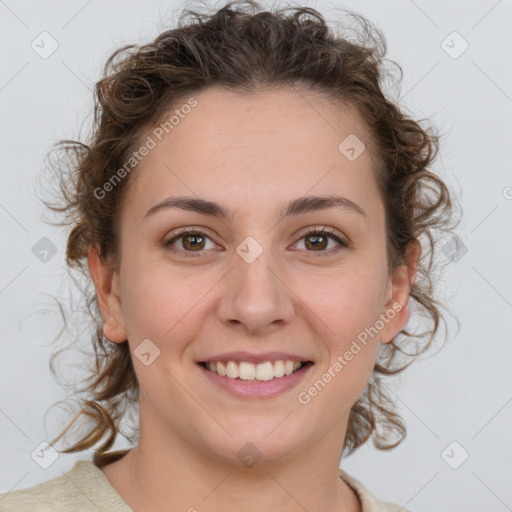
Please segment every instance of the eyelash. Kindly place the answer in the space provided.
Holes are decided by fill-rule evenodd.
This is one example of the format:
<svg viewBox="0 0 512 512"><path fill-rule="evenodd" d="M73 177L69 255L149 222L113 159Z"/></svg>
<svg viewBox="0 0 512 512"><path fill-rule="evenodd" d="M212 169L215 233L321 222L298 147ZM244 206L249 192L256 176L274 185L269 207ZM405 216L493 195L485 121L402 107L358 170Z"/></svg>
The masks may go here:
<svg viewBox="0 0 512 512"><path fill-rule="evenodd" d="M349 243L339 238L333 231L326 227L320 228L308 228L301 236L299 241L310 236L316 235L319 236L326 236L339 244L339 246L333 249L320 251L305 251L313 253L314 257L320 257L326 254L329 255L342 249L352 247ZM173 248L172 244L182 238L192 235L199 235L212 240L209 236L200 231L186 228L181 231L164 243L164 246L175 252L181 252L185 253L186 257L199 257L194 253L200 254L205 251L189 251ZM320 254L314 254L318 252Z"/></svg>

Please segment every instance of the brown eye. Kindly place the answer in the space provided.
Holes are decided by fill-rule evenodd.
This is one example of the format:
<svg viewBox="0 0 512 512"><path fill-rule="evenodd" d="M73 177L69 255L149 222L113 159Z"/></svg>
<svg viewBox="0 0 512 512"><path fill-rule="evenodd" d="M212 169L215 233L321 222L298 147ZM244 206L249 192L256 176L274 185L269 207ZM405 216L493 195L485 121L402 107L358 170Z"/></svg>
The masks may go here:
<svg viewBox="0 0 512 512"><path fill-rule="evenodd" d="M324 235L309 235L303 238L306 240L310 240L311 244L306 243L306 247L308 248L312 247L314 249L324 249L327 247L328 243L328 237Z"/></svg>
<svg viewBox="0 0 512 512"><path fill-rule="evenodd" d="M336 252L344 248L348 248L349 244L337 236L331 231L325 228L321 229L315 228L314 229L310 229L302 236L301 240L304 240L304 244L306 248L307 252L321 253L317 256L319 256ZM336 242L337 246L327 250L330 240Z"/></svg>
<svg viewBox="0 0 512 512"><path fill-rule="evenodd" d="M200 253L204 251L207 241L211 239L202 232L190 230L184 230L179 233L164 243L164 246L169 248L174 251L184 253L187 257L192 255L186 253ZM181 242L181 246L176 247L174 246L176 242Z"/></svg>
<svg viewBox="0 0 512 512"><path fill-rule="evenodd" d="M204 237L199 234L188 234L186 235L182 235L182 243L184 247L188 250L202 249L204 246Z"/></svg>

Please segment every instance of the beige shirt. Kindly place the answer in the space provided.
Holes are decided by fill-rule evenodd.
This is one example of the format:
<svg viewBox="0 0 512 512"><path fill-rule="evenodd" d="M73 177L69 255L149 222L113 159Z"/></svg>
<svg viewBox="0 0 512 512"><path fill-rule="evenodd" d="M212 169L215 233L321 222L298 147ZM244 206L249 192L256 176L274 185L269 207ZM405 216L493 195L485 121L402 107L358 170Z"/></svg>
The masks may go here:
<svg viewBox="0 0 512 512"><path fill-rule="evenodd" d="M30 488L12 491L8 493L0 494L0 512L133 512L111 485L99 467L119 459L129 450L119 450L108 453L96 458L92 461L79 461L67 472L62 475ZM357 494L362 504L362 512L412 512L392 503L380 501L365 488L361 482L339 469L339 475Z"/></svg>

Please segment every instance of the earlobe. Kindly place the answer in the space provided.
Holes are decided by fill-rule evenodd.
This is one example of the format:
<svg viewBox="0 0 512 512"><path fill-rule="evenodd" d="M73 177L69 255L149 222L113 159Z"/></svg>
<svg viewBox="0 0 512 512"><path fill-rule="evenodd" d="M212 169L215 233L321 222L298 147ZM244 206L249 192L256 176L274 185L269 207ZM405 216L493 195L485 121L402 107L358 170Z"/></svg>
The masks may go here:
<svg viewBox="0 0 512 512"><path fill-rule="evenodd" d="M406 249L405 261L398 267L390 278L389 286L391 290L391 296L385 306L383 314L387 320L380 334L380 343L390 343L395 337L406 325L410 316L410 310L409 301L411 289L416 277L417 269L421 254L421 244L417 241L412 241Z"/></svg>
<svg viewBox="0 0 512 512"><path fill-rule="evenodd" d="M88 249L88 268L95 287L99 309L102 317L104 334L107 339L113 342L124 342L127 338L127 333L123 316L119 286L119 276L114 267L115 265L104 262L100 256L98 248L90 245Z"/></svg>

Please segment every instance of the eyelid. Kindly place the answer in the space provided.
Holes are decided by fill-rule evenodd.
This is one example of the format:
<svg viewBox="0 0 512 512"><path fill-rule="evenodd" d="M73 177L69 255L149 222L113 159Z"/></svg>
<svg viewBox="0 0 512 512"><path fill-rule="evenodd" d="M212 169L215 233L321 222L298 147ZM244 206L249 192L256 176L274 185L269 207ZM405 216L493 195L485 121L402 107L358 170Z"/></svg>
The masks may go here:
<svg viewBox="0 0 512 512"><path fill-rule="evenodd" d="M181 235L186 234L195 233L199 234L200 233L209 236L206 232L208 229L204 227L194 226L189 226L182 228L178 228L175 230L173 230L167 242Z"/></svg>
<svg viewBox="0 0 512 512"><path fill-rule="evenodd" d="M335 229L328 226L314 226L308 227L303 229L299 231L298 236L303 237L307 235L318 234L325 234L332 235L337 238L346 245L350 245L348 239L342 233Z"/></svg>

